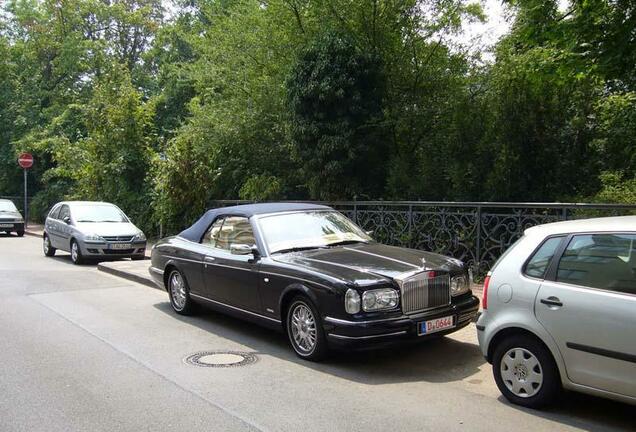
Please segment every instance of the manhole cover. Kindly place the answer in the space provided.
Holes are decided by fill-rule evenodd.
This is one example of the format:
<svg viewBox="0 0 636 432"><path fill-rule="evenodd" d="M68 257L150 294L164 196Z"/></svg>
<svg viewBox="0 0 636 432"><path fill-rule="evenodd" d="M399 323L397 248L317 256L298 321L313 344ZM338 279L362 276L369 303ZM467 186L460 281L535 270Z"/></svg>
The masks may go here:
<svg viewBox="0 0 636 432"><path fill-rule="evenodd" d="M201 351L187 356L184 360L185 363L201 367L236 367L248 365L256 362L257 358L255 354L245 352L227 351Z"/></svg>

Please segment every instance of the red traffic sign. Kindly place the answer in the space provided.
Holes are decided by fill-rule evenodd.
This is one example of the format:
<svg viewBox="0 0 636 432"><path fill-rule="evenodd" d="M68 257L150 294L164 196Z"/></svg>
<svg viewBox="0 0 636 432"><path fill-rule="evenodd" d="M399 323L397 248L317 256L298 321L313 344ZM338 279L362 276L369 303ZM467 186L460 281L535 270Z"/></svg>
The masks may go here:
<svg viewBox="0 0 636 432"><path fill-rule="evenodd" d="M18 160L18 164L24 169L32 168L34 160L32 154L24 152L19 155Z"/></svg>

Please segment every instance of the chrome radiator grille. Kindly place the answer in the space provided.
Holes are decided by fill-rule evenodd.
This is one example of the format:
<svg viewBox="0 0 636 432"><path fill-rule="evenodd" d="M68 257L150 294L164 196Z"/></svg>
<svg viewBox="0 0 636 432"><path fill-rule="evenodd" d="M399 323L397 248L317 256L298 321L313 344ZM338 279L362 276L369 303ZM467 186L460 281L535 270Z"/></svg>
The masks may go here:
<svg viewBox="0 0 636 432"><path fill-rule="evenodd" d="M126 242L130 242L133 240L134 236L127 235L129 236L101 236L107 241L113 241Z"/></svg>
<svg viewBox="0 0 636 432"><path fill-rule="evenodd" d="M401 290L401 298L402 308L404 313L411 313L442 306L450 304L451 299L450 292L450 279L448 274L430 277L429 272L422 272L409 277L401 281L398 280Z"/></svg>

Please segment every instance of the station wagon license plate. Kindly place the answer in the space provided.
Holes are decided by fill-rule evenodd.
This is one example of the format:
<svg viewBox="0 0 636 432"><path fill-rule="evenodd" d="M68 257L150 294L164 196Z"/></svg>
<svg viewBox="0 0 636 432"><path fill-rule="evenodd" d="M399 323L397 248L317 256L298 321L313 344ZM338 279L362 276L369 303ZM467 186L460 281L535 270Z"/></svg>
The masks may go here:
<svg viewBox="0 0 636 432"><path fill-rule="evenodd" d="M11 224L0 224L0 228L11 228L15 225Z"/></svg>
<svg viewBox="0 0 636 432"><path fill-rule="evenodd" d="M110 244L110 249L118 249L116 250L128 249L132 248L132 245L127 243L118 243L116 244Z"/></svg>
<svg viewBox="0 0 636 432"><path fill-rule="evenodd" d="M419 323L418 334L423 335L429 334L441 331L455 327L453 316L444 317L431 320L425 321Z"/></svg>

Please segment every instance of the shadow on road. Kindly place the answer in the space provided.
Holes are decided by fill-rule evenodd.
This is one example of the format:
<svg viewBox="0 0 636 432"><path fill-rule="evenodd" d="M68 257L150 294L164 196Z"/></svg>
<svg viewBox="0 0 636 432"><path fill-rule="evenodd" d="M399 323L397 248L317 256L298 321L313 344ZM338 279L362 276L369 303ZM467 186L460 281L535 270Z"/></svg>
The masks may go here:
<svg viewBox="0 0 636 432"><path fill-rule="evenodd" d="M285 335L236 318L211 311L201 310L196 316L186 317L175 314L169 303L165 302L153 305L159 310L175 318L220 336L250 347L255 351L263 355L269 355L345 379L369 385L424 381L433 382L447 382L461 380L478 372L478 367L485 362L477 346L473 344L460 342L449 338L442 338L423 340L416 344L402 344L380 349L349 352L334 352L326 362L314 363L302 360L296 357L288 343Z"/></svg>
<svg viewBox="0 0 636 432"><path fill-rule="evenodd" d="M634 407L629 405L614 401L584 394L571 392L565 392L560 402L554 406L540 411L527 409L511 404L501 395L498 399L503 403L509 404L512 408L546 419L591 432L615 430L624 431L636 431L634 416Z"/></svg>
<svg viewBox="0 0 636 432"><path fill-rule="evenodd" d="M368 385L393 384L412 382L428 382L437 383L459 381L474 375L485 362L477 345L459 341L446 337L374 350L347 352L336 352L324 363L314 363L298 359L289 346L285 335L236 318L212 311L201 309L196 316L188 317L176 315L167 301L153 305L157 309L174 318L251 348L258 354L268 355L344 379ZM508 403L503 396L499 397L500 402L526 413L592 432L603 430L634 430L633 407L617 402L576 393L566 393L559 404L547 410L539 411L522 408Z"/></svg>

